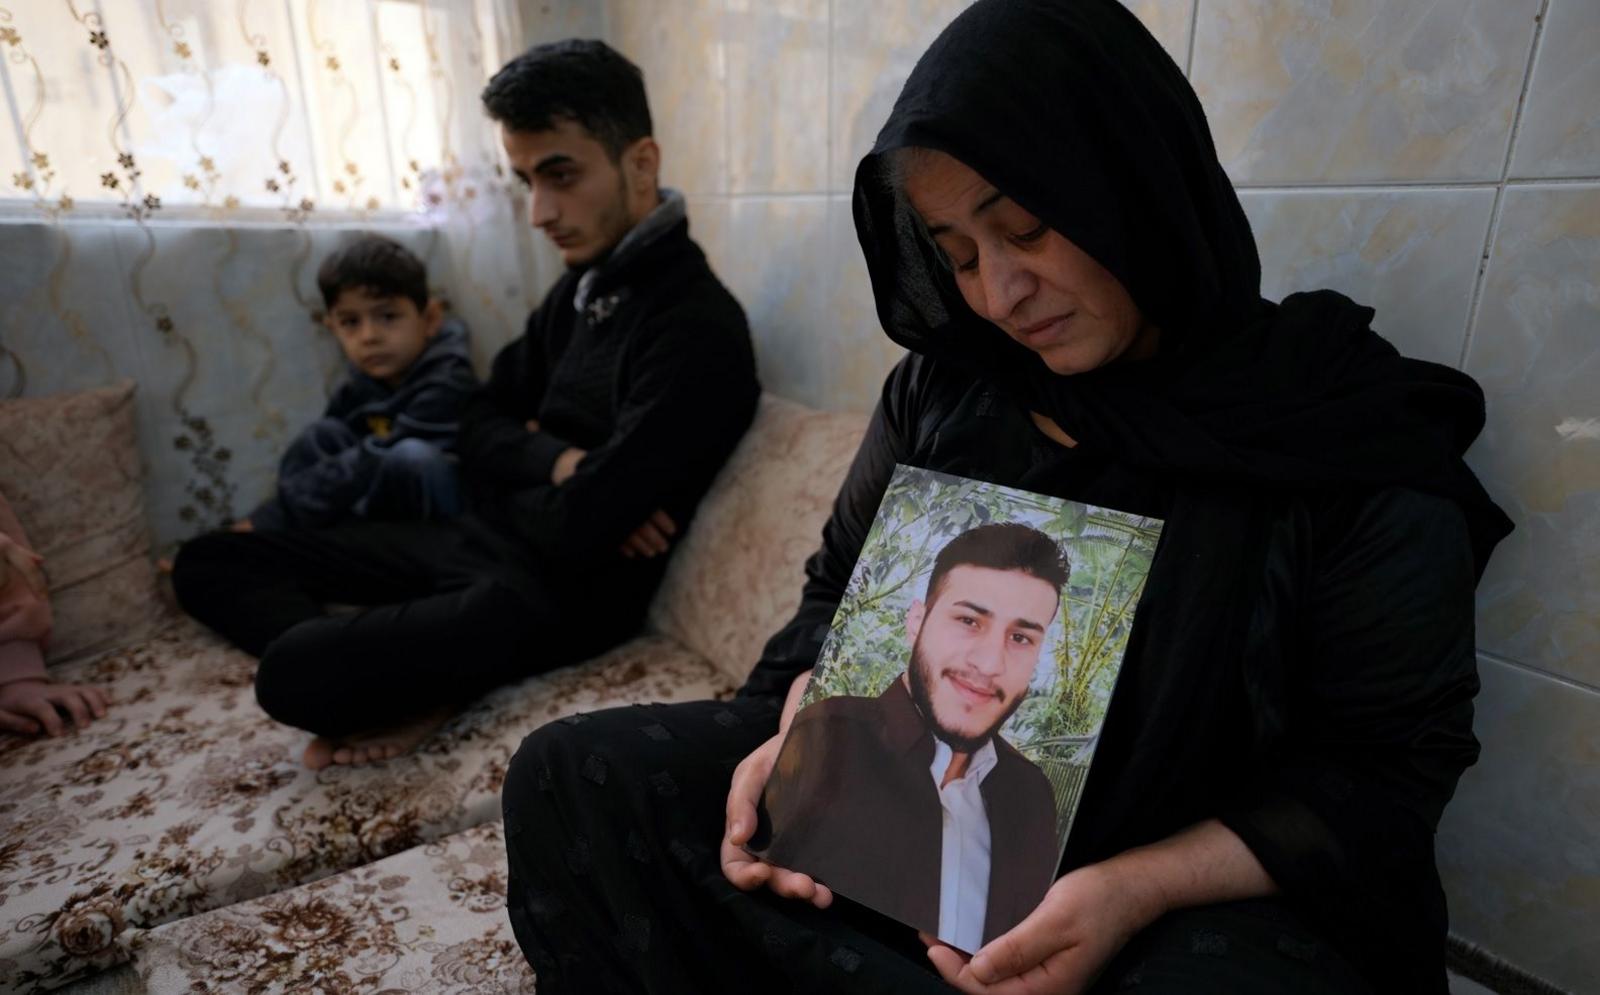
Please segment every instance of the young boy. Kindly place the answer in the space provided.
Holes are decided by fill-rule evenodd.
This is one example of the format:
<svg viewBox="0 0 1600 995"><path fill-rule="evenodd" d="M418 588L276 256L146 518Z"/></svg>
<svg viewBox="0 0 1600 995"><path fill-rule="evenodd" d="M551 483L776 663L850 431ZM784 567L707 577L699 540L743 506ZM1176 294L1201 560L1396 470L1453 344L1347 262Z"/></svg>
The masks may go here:
<svg viewBox="0 0 1600 995"><path fill-rule="evenodd" d="M239 531L326 527L345 519L421 520L453 517L461 508L453 451L462 410L477 381L470 364L465 326L455 320L443 320L440 301L428 297L425 267L415 255L391 239L369 234L335 252L320 267L317 279L327 310L324 322L336 337L349 365L348 379L336 390L323 415L293 441L280 463L277 493L236 526Z"/></svg>

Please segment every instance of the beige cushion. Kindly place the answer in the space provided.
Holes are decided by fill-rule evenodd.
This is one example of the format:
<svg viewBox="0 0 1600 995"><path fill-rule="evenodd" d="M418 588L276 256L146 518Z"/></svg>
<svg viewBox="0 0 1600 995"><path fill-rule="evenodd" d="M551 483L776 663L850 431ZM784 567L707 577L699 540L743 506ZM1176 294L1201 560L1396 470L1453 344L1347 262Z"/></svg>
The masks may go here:
<svg viewBox="0 0 1600 995"><path fill-rule="evenodd" d="M55 740L0 737L0 984L24 991L45 990L123 959L122 934L286 889L499 818L499 791L509 760L527 732L557 717L631 702L700 700L730 694L731 684L711 664L662 636L641 637L591 661L491 692L413 753L378 765L309 771L299 763L308 734L274 722L256 706L252 684L256 662L188 621L178 621L145 643L57 668L58 678L105 686L115 702L109 715L73 736Z"/></svg>
<svg viewBox="0 0 1600 995"><path fill-rule="evenodd" d="M743 683L765 643L792 615L799 603L805 561L820 545L821 531L866 427L866 415L817 411L768 395L763 398L754 423L703 502L681 548L676 553L651 611L651 626L715 663L734 683Z"/></svg>
<svg viewBox="0 0 1600 995"><path fill-rule="evenodd" d="M134 384L127 380L116 385L54 396L0 401L0 485L38 553L44 556L55 622L46 658L53 663L127 644L149 632L162 613L151 563L140 466L135 434Z"/></svg>
<svg viewBox="0 0 1600 995"><path fill-rule="evenodd" d="M505 912L506 858L501 825L493 822L299 888L199 915L131 936L130 944L139 975L150 992L318 991L427 992L439 995L508 995L535 992L535 977L517 946Z"/></svg>

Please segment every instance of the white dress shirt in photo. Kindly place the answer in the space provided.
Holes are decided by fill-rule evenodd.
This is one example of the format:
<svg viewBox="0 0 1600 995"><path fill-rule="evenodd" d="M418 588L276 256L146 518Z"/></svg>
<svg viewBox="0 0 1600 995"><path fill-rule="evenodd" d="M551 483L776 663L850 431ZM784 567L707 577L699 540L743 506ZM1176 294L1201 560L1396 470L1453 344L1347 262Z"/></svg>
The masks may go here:
<svg viewBox="0 0 1600 995"><path fill-rule="evenodd" d="M992 739L972 755L965 774L940 788L954 753L948 744L935 737L936 751L930 768L943 810L942 849L938 938L968 954L977 951L982 943L986 915L991 857L990 825L979 786L997 762L997 753Z"/></svg>

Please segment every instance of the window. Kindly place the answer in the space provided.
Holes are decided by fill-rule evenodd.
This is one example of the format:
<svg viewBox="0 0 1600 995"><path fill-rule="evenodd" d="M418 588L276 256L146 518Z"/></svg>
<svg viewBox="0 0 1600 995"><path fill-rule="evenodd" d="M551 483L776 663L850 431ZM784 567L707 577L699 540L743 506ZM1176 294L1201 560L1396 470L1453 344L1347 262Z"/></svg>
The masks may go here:
<svg viewBox="0 0 1600 995"><path fill-rule="evenodd" d="M13 141L0 140L0 193L9 208L50 215L112 212L139 219L175 214L307 219L433 209L451 198L470 198L502 180L494 132L477 105L483 81L518 46L515 5L502 0L63 0L0 10L0 63Z"/></svg>

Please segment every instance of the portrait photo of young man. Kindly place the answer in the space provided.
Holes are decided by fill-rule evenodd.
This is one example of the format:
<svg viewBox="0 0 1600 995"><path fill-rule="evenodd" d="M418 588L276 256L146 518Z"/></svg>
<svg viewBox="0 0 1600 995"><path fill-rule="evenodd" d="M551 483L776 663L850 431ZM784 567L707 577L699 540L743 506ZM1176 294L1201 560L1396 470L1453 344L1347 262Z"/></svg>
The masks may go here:
<svg viewBox="0 0 1600 995"><path fill-rule="evenodd" d="M936 554L923 597L913 600L903 619L907 666L876 698L840 694L814 702L797 713L766 789L763 803L773 831L763 859L810 875L836 892L969 952L1011 928L1037 906L1054 877L1059 851L1053 792L1047 776L1001 735L1002 727L1026 698L1070 573L1066 557L1054 539L1025 524L981 524L953 538Z"/></svg>

